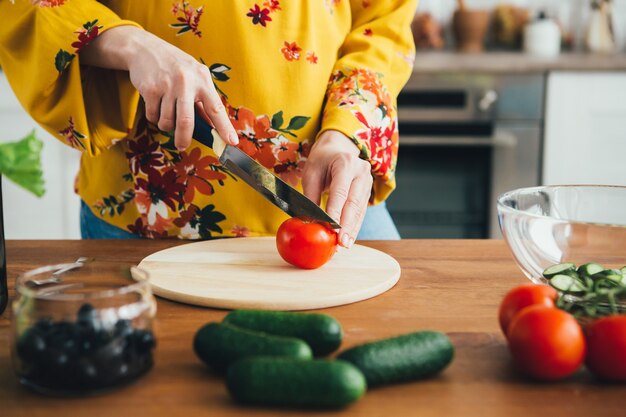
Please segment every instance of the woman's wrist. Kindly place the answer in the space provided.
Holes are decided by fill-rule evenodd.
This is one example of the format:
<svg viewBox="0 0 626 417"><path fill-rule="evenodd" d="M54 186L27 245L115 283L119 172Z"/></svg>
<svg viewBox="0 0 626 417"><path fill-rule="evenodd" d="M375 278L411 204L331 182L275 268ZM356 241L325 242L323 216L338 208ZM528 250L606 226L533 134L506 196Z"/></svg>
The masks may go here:
<svg viewBox="0 0 626 417"><path fill-rule="evenodd" d="M121 25L106 30L102 33L88 45L81 50L80 55L82 64L104 68L127 71L130 65L130 61L137 52L140 45L144 43L143 41L148 33L141 28L131 25Z"/></svg>
<svg viewBox="0 0 626 417"><path fill-rule="evenodd" d="M316 143L327 146L332 146L336 148L338 152L342 152L351 154L357 157L360 155L360 150L352 140L348 136L337 130L329 129L322 132L317 138Z"/></svg>

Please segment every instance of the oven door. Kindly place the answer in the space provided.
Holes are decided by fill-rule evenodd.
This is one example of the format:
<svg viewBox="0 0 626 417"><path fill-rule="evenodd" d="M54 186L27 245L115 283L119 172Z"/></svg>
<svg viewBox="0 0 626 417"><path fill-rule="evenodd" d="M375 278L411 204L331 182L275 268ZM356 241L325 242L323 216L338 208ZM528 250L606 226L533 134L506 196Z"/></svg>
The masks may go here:
<svg viewBox="0 0 626 417"><path fill-rule="evenodd" d="M387 206L403 238L476 238L499 237L499 232L495 203L497 196L502 192L519 187L537 185L539 180L540 125L492 124L469 122L457 123L400 124L401 133L398 164L396 172L397 190L388 198Z"/></svg>

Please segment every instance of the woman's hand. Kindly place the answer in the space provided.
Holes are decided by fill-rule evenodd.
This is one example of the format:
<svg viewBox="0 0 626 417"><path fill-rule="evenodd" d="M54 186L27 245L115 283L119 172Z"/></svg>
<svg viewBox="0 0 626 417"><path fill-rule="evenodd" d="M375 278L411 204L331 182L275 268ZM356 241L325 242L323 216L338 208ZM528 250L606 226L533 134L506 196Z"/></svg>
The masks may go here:
<svg viewBox="0 0 626 417"><path fill-rule="evenodd" d="M220 98L214 86L209 69L190 55L150 33L133 26L119 26L106 31L81 51L81 60L84 64L107 68L129 71L131 81L144 99L147 119L165 132L175 128L175 145L180 150L184 150L190 145L194 126L194 105L216 129L220 135L228 144L237 145L238 138Z"/></svg>
<svg viewBox="0 0 626 417"><path fill-rule="evenodd" d="M304 194L319 205L321 196L325 190L329 192L326 208L327 213L334 219L338 219L342 228L339 237L341 245L348 248L353 245L363 221L371 193L373 180L369 163L359 158L359 148L339 131L329 130L321 134L312 148L303 172L303 182Z"/></svg>

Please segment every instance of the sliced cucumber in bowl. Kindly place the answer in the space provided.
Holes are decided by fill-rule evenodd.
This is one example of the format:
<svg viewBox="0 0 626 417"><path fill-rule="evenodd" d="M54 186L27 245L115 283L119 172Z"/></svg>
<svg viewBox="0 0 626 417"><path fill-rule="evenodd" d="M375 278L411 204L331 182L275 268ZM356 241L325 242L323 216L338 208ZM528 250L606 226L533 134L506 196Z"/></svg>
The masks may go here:
<svg viewBox="0 0 626 417"><path fill-rule="evenodd" d="M574 277L569 274L558 274L553 276L549 279L549 283L552 287L561 292L571 294L580 294L585 292L586 288L585 284L579 279Z"/></svg>
<svg viewBox="0 0 626 417"><path fill-rule="evenodd" d="M593 276L593 275L603 271L605 268L601 265L597 263L587 263L582 265L578 268L577 272L581 275L589 277Z"/></svg>
<svg viewBox="0 0 626 417"><path fill-rule="evenodd" d="M562 264L557 264L549 267L544 270L543 275L545 278L549 279L555 276L560 274L564 274L568 272L576 272L576 265L572 263L560 263Z"/></svg>

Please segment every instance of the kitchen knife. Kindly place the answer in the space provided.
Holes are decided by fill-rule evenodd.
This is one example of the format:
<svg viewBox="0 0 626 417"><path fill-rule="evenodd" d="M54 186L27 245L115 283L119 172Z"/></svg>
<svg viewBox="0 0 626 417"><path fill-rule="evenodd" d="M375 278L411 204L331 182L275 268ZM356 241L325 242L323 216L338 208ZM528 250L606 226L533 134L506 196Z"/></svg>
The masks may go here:
<svg viewBox="0 0 626 417"><path fill-rule="evenodd" d="M342 227L320 207L307 197L273 174L251 157L237 147L226 144L216 131L196 112L195 116L194 131L192 137L199 142L213 149L221 164L279 208L290 216L325 222L335 229Z"/></svg>

